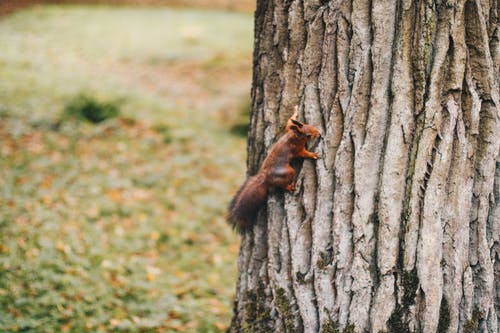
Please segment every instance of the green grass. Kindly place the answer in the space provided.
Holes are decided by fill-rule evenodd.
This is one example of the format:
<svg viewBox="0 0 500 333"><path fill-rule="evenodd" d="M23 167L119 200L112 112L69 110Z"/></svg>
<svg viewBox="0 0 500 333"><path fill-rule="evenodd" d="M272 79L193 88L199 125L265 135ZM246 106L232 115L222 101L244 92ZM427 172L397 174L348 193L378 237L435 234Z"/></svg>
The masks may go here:
<svg viewBox="0 0 500 333"><path fill-rule="evenodd" d="M164 102L154 98L144 99L144 89L137 89L119 75L109 75L113 69L134 71L138 66L160 66L188 60L212 64L222 57L227 64L242 57L249 57L252 48L251 35L252 18L246 14L207 11L95 6L91 7L41 6L30 10L17 13L0 21L0 101L17 112L54 112L60 109L63 100L84 90L107 97L128 97L129 101L127 111L133 115L141 105L148 115L156 119L158 108L165 108ZM167 101L167 105L174 106L171 101Z"/></svg>
<svg viewBox="0 0 500 333"><path fill-rule="evenodd" d="M207 102L225 92L217 79L202 75L198 71L230 68L243 59L250 59L252 20L249 15L208 11L71 6L41 6L0 19L0 175L0 332L222 332L230 322L235 284L238 237L224 221L225 208L231 194L244 178L245 139L231 134L231 117L213 106L187 107L183 90L178 98L169 89L189 75L201 75L205 86L216 87L208 92ZM100 100L120 100L124 116L95 124L62 117L64 106L81 92ZM187 66L192 72L175 71L178 66ZM178 74L162 79L171 69ZM163 85L165 90L154 88Z"/></svg>

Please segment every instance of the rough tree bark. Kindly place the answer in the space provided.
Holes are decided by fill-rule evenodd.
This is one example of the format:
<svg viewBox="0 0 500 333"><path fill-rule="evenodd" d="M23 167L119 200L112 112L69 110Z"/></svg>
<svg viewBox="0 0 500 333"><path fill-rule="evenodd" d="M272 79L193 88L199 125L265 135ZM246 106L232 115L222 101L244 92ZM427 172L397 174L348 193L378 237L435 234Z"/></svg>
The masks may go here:
<svg viewBox="0 0 500 333"><path fill-rule="evenodd" d="M324 139L311 149L322 156L321 160L304 162L298 175L294 195L278 192L270 195L253 231L243 235L238 263L239 273L231 332L499 332L500 264L499 151L500 133L499 68L499 0L398 1L388 0L364 0L338 1L258 0L255 16L255 41L251 123L248 145L248 174L254 174L295 106L299 105L299 118L321 129Z"/></svg>

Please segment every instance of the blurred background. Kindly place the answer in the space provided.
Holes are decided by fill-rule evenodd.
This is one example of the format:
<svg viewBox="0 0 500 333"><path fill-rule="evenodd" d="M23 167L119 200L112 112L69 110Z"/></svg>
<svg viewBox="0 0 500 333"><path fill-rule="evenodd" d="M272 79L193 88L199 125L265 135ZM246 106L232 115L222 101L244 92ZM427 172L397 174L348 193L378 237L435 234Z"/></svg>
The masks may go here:
<svg viewBox="0 0 500 333"><path fill-rule="evenodd" d="M244 180L253 40L253 1L210 0L84 1L50 1L0 0L0 332L222 332L229 326L236 278L239 236L224 222L225 210L232 195Z"/></svg>

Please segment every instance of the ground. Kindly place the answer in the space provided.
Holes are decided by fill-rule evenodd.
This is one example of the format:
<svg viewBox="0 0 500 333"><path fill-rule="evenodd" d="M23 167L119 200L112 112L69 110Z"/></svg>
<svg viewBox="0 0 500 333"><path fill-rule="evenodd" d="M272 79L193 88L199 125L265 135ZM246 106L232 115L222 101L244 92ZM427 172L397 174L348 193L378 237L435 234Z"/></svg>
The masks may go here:
<svg viewBox="0 0 500 333"><path fill-rule="evenodd" d="M0 205L0 331L63 332L215 332L222 331L229 325L235 283L238 237L224 221L225 208L232 194L244 179L245 139L232 129L244 119L249 102L253 19L250 14L187 9L44 5L32 7L0 18ZM80 94L122 107L119 117L95 124L63 115L65 107Z"/></svg>
<svg viewBox="0 0 500 333"><path fill-rule="evenodd" d="M255 1L251 0L241 0L237 1L229 0L8 0L0 2L0 16L7 14L25 7L47 3L52 4L106 4L119 5L152 6L163 6L187 8L186 7L212 9L235 10L249 13L255 10Z"/></svg>

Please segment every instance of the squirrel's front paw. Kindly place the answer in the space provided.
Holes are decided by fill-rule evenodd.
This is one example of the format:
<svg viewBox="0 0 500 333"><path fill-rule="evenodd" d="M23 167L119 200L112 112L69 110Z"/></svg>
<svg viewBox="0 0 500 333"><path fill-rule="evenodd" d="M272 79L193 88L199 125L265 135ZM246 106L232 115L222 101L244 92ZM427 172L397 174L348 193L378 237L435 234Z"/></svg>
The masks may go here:
<svg viewBox="0 0 500 333"><path fill-rule="evenodd" d="M316 160L320 158L319 154L315 153L311 153L311 158Z"/></svg>

